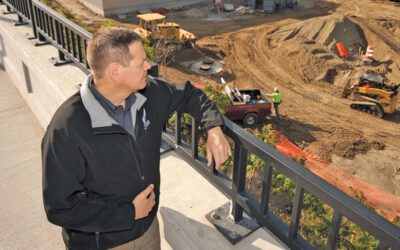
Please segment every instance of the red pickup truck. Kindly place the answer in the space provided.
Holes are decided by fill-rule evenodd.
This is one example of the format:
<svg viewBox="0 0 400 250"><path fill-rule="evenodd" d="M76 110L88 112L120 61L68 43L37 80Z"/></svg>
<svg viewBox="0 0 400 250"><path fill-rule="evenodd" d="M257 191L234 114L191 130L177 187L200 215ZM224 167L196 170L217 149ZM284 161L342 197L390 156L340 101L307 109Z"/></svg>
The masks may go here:
<svg viewBox="0 0 400 250"><path fill-rule="evenodd" d="M271 103L263 94L259 89L240 90L236 89L232 89L227 85L225 85L225 91L229 97L231 101L231 105L227 107L226 114L225 112L226 117L232 120L238 120L242 121L244 125L249 126L255 125L264 120L266 116L271 114Z"/></svg>

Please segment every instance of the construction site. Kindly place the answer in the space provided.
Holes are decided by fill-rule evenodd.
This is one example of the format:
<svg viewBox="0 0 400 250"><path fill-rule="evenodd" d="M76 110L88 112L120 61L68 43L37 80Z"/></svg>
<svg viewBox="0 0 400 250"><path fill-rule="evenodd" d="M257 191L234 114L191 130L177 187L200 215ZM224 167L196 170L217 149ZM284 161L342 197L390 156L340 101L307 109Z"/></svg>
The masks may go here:
<svg viewBox="0 0 400 250"><path fill-rule="evenodd" d="M161 154L172 151L181 158L230 199L225 208L232 220L232 212L245 213L292 249L303 249L303 238L316 248L335 246L339 249L398 249L400 222L400 0L176 0L160 1L50 0L0 1L0 5L4 5L0 29L0 63L11 78L17 79L17 86L41 124L45 128L59 101L77 90L82 77L91 73L86 48L93 34L101 28L125 27L139 35L131 34L138 42L141 38L151 69L146 72L149 79L160 78L173 84L188 81L215 102L218 109L225 117L224 133L234 154L220 167L205 165L207 134L189 114L173 113L163 126ZM217 213L223 206L208 214L200 213L202 220L219 221L221 217ZM182 172L180 177L169 167L173 182L187 180L192 184L191 178ZM215 192L205 192L209 203ZM178 247L175 249L195 249L192 247ZM171 195L173 203L177 201L176 195ZM41 77L48 71L50 77ZM239 224L234 216L234 226ZM144 113L143 123L148 122ZM188 211L195 211L190 204Z"/></svg>
<svg viewBox="0 0 400 250"><path fill-rule="evenodd" d="M346 172L358 177L391 194L400 195L400 112L398 108L398 86L400 82L400 4L395 1L386 0L329 0L307 1L308 6L289 4L274 5L272 12L254 10L247 1L224 1L219 10L215 4L208 1L170 8L146 9L116 15L106 18L93 12L78 1L57 0L50 3L56 8L63 9L77 22L89 30L95 30L102 26L120 26L137 29L144 25L139 22L138 14L145 15L152 12L161 13L162 21L173 22L175 26L191 34L191 46L181 46L168 55L168 60L160 64L160 74L171 82L190 80L194 84L209 82L220 83L220 77L224 78L229 86L241 89L260 89L266 93L272 93L277 86L284 97L281 107L282 119L276 119L273 113L267 117L265 123L270 124L304 152L311 153L339 167ZM370 83L377 84L374 89L384 91L381 93L367 93ZM200 69L195 67L207 62L218 66Z"/></svg>

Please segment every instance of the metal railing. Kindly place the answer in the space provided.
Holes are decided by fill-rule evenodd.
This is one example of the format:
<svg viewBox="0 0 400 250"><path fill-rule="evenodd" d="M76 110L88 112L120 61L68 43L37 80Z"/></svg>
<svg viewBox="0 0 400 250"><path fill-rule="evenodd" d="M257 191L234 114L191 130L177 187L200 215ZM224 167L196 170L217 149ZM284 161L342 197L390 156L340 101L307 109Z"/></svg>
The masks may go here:
<svg viewBox="0 0 400 250"><path fill-rule="evenodd" d="M261 141L225 117L225 134L234 141L233 167L231 180L224 174L208 167L205 160L198 153L199 131L198 124L192 119L190 144L183 141L182 136L181 115L177 113L174 132L166 130L163 134L163 140L176 150L179 155L185 159L201 174L232 201L232 216L235 222L239 222L243 217L243 212L255 219L258 223L272 232L289 247L295 249L313 249L314 247L298 234L300 218L303 205L303 198L306 191L315 196L334 210L327 242L327 249L335 249L338 239L343 215L380 241L379 249L400 249L400 229L373 211L302 166L280 153L274 148ZM295 182L296 186L290 224L286 224L269 210L269 202L273 169L283 174ZM250 153L255 155L264 160L264 166L261 202L255 199L245 190L247 158Z"/></svg>
<svg viewBox="0 0 400 250"><path fill-rule="evenodd" d="M213 168L208 168L205 160L198 154L199 130L198 125L193 118L190 145L182 140L181 114L178 113L175 126L175 132L165 130L162 137L178 154L189 162L202 175L232 201L232 215L235 222L239 222L243 217L244 212L273 233L288 246L295 249L313 249L313 246L298 234L303 201L305 191L309 192L328 205L334 210L327 243L327 249L335 249L343 215L379 240L381 249L400 249L400 229L388 221L338 189L253 136L229 120L225 118L225 134L235 142L234 152L233 175L231 181L227 176ZM56 66L66 62L73 62L86 73L90 73L86 60L86 50L87 42L92 37L90 33L37 0L0 0L0 3L6 4L9 12L16 12L19 23L28 23L32 25L34 37L42 41L48 41L59 50L59 60ZM269 210L269 202L273 169L285 175L296 183L296 189L290 224L286 224ZM261 201L256 200L245 190L247 157L251 152L265 161L264 169Z"/></svg>
<svg viewBox="0 0 400 250"><path fill-rule="evenodd" d="M51 60L55 66L59 66L70 63L73 63L78 66L81 70L87 74L90 73L90 69L86 59L86 50L88 42L91 38L92 34L83 28L63 16L45 4L37 0L3 0L3 3L7 5L7 10L11 13L15 12L18 16L18 23L15 25L32 24L33 39L38 39L37 45L51 44L58 49L58 58L52 58ZM151 62L152 68L148 71L151 76L158 76L158 67L155 63Z"/></svg>
<svg viewBox="0 0 400 250"><path fill-rule="evenodd" d="M41 35L55 47L58 49L58 59L53 61L56 66L71 62L75 63L78 67L86 73L90 72L86 57L86 50L88 41L92 38L92 34L73 22L67 19L46 5L38 1L34 0L32 2L34 17L34 19L37 25L37 32Z"/></svg>
<svg viewBox="0 0 400 250"><path fill-rule="evenodd" d="M92 34L73 22L69 20L48 6L41 2L36 0L4 0L3 2L10 8L16 11L19 20L32 25L34 38L36 38L43 43L50 43L58 49L58 58L52 58L53 64L57 66L72 62L86 73L90 72L86 59L86 49L88 41L92 38Z"/></svg>

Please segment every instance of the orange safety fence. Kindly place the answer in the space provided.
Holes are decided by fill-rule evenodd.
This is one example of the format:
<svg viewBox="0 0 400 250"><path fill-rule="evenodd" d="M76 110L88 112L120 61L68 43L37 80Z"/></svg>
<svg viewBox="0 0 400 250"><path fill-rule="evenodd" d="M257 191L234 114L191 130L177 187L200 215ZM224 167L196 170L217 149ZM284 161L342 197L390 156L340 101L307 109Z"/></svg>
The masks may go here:
<svg viewBox="0 0 400 250"><path fill-rule="evenodd" d="M358 177L351 174L314 154L309 153L302 150L295 145L283 135L276 131L278 135L278 143L275 145L277 150L287 156L294 159L299 158L305 158L305 166L312 172L339 189L349 195L355 197L356 192L360 192L366 198L363 202L381 213L385 217L388 219L392 219L396 216L400 216L400 197L385 191L373 185Z"/></svg>

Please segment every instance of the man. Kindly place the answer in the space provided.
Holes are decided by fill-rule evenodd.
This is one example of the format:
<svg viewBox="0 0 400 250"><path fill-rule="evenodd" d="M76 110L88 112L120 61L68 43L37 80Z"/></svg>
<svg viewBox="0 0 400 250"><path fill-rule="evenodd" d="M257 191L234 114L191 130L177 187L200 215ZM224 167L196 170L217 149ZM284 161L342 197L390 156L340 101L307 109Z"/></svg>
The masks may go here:
<svg viewBox="0 0 400 250"><path fill-rule="evenodd" d="M279 106L282 102L282 95L279 91L278 87L275 87L274 89L274 93L270 94L266 94L267 97L272 97L272 99L274 106L275 113L278 119L280 119L279 108Z"/></svg>
<svg viewBox="0 0 400 250"><path fill-rule="evenodd" d="M262 10L263 8L263 1L261 0L256 0L255 3L255 10Z"/></svg>
<svg viewBox="0 0 400 250"><path fill-rule="evenodd" d="M163 125L174 111L190 113L207 131L207 155L209 166L214 159L218 168L232 153L220 127L223 121L215 106L202 91L195 88L188 82L181 84L173 85L161 80L148 79L147 72L150 68L139 35L127 29L109 28L96 32L88 45L87 59L92 71L78 92L65 101L53 116L42 141L43 179L43 195L45 210L49 221L62 227L62 237L68 249L160 249L160 238L157 217L160 189L160 171L159 173L161 135Z"/></svg>
<svg viewBox="0 0 400 250"><path fill-rule="evenodd" d="M219 13L223 10L223 1L221 0L215 0L214 3L216 13L220 14Z"/></svg>
<svg viewBox="0 0 400 250"><path fill-rule="evenodd" d="M279 11L280 9L280 0L274 0L274 2L276 6L276 10Z"/></svg>

